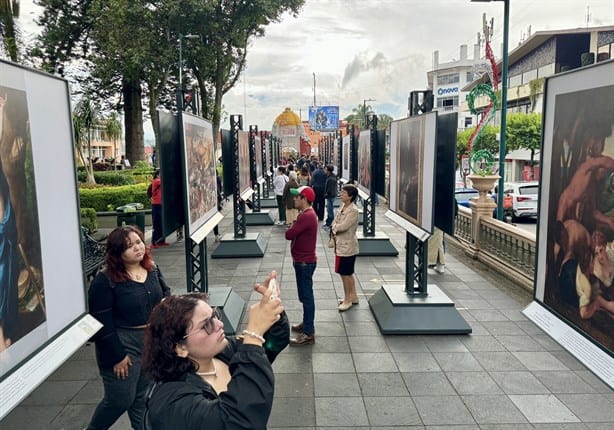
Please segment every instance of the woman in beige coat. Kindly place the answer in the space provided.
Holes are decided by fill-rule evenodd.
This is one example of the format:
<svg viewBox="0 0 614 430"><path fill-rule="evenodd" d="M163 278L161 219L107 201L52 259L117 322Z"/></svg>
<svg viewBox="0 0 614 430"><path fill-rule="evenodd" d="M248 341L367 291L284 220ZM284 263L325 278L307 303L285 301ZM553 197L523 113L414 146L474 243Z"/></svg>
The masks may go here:
<svg viewBox="0 0 614 430"><path fill-rule="evenodd" d="M343 186L340 195L340 199L343 204L333 222L331 226L331 233L335 240L335 272L341 276L344 290L344 297L338 308L340 312L348 311L353 305L358 303L358 296L356 290L354 272L354 268L356 257L359 252L359 246L356 234L358 223L359 210L354 203L358 195L357 189L354 185L348 184Z"/></svg>

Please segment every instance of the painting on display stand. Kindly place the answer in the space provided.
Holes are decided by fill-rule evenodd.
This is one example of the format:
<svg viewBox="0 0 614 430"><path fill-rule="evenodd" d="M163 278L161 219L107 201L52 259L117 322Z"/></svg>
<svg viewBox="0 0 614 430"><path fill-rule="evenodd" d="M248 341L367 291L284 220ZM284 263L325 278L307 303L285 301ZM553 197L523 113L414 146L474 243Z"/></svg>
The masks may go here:
<svg viewBox="0 0 614 430"><path fill-rule="evenodd" d="M391 127L390 158L390 210L427 233L432 233L433 223L433 206L436 150L436 125L437 113L433 112L392 122Z"/></svg>
<svg viewBox="0 0 614 430"><path fill-rule="evenodd" d="M610 61L550 77L546 80L541 163L538 250L535 281L535 300L558 318L550 324L555 327L559 318L566 327L559 330L546 329L555 339L595 371L595 362L600 353L605 353L610 360L600 360L597 369L609 368L611 387L614 381L614 308L614 148L614 62ZM591 349L584 344L589 341L602 350L586 353ZM542 313L538 318L552 318ZM577 332L582 336L574 337L572 332ZM529 308L529 314L539 308ZM604 381L609 378L602 373Z"/></svg>
<svg viewBox="0 0 614 430"><path fill-rule="evenodd" d="M238 191L240 196L246 201L251 196L252 192L250 176L249 138L249 133L245 131L239 131L238 133L239 177Z"/></svg>
<svg viewBox="0 0 614 430"><path fill-rule="evenodd" d="M342 167L341 178L346 181L346 182L350 180L350 148L351 136L349 135L344 136L342 141L343 149L342 153L343 160Z"/></svg>
<svg viewBox="0 0 614 430"><path fill-rule="evenodd" d="M193 237L217 212L217 189L215 155L212 126L211 122L204 119L184 112L182 118L185 158L186 183L189 236Z"/></svg>
<svg viewBox="0 0 614 430"><path fill-rule="evenodd" d="M370 195L371 191L371 134L370 130L362 130L358 138L358 176L357 181L358 189L368 196Z"/></svg>

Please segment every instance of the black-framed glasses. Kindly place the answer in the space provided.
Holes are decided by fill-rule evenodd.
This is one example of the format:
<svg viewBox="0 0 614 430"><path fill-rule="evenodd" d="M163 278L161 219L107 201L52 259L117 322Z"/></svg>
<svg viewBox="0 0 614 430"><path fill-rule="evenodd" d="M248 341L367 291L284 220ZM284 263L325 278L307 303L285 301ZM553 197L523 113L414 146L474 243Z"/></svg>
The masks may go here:
<svg viewBox="0 0 614 430"><path fill-rule="evenodd" d="M196 330L194 330L184 336L182 339L186 339L193 334L197 333L201 330L203 330L209 335L215 331L216 327L216 320L221 320L221 312L216 308L212 308L212 313L210 317L206 319L201 323L201 327Z"/></svg>

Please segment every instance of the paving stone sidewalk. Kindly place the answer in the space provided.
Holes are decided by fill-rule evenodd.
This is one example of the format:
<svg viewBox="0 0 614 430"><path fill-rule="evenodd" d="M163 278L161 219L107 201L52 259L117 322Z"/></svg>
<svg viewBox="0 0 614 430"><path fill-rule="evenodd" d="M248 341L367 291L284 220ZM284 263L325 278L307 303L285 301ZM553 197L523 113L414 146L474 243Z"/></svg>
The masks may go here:
<svg viewBox="0 0 614 430"><path fill-rule="evenodd" d="M387 234L400 253L399 257L359 257L355 266L361 303L343 314L335 309L343 291L340 277L334 273L334 254L326 246L328 233L321 228L317 246L318 264L314 277L316 304L316 344L312 346L287 348L274 363L276 391L269 429L480 429L576 429L614 429L614 393L580 363L519 312L532 300L531 294L502 279L478 262L467 258L460 249L448 245L446 272L440 275L429 269L429 283L435 283L450 296L473 330L471 335L409 336L382 336L366 301L384 283L404 283L405 233L384 217L382 208L377 208L377 231ZM85 345L0 423L0 430L25 429L77 430L85 427L102 392L91 345ZM264 258L208 260L209 288L230 286L249 303L258 300L251 286L273 270L278 271L282 287L282 297L291 322L298 322L301 316L289 247L281 226L249 227L248 231L261 233L268 242ZM154 257L177 294L186 291L184 244L174 242L171 246L153 250ZM125 414L111 429L116 430L130 429L129 422ZM221 232L232 232L232 216L227 216L220 225ZM209 256L216 245L211 234L207 239Z"/></svg>

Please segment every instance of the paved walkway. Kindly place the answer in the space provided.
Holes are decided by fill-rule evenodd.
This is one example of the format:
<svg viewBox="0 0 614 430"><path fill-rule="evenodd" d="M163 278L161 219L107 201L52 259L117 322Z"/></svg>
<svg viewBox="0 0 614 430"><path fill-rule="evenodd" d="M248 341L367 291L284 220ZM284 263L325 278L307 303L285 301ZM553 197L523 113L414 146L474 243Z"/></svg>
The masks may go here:
<svg viewBox="0 0 614 430"><path fill-rule="evenodd" d="M448 246L446 274L437 274L429 269L429 283L435 283L451 297L473 329L472 335L428 336L381 336L366 300L383 284L404 281L405 233L384 219L382 209L377 209L377 230L386 233L400 253L399 257L358 257L356 268L361 304L342 315L336 310L337 300L342 294L341 278L333 272L333 252L326 247L327 232L321 230L317 251L319 260L314 282L317 310L316 345L286 349L275 362L276 393L269 429L463 429L614 429L614 393L581 364L519 312L533 299L530 294L510 284L452 246ZM83 429L102 393L91 345L85 345L0 423L0 429ZM288 243L284 239L282 226L248 227L248 232L260 232L268 243L264 258L209 260L209 288L230 286L247 301L257 300L250 287L274 268L279 273L284 303L292 322L300 320L301 310L297 297ZM154 255L175 293L185 292L185 266L183 243L153 251ZM228 215L221 223L221 232L232 232L232 217ZM125 414L112 429L117 430L130 429L129 423ZM216 245L209 235L208 242L209 255Z"/></svg>

